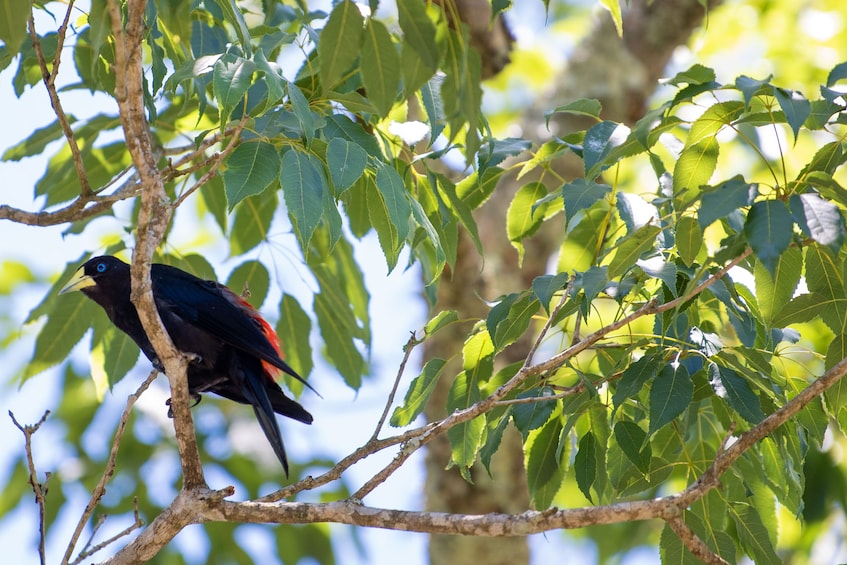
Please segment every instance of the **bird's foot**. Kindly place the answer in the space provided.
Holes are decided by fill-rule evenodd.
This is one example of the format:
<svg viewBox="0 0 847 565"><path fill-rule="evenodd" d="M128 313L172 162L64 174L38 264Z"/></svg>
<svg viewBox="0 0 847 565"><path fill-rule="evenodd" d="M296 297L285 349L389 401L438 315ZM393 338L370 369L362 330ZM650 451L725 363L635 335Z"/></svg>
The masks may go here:
<svg viewBox="0 0 847 565"><path fill-rule="evenodd" d="M190 393L190 396L193 401L193 404L191 404L191 409L192 408L198 405L202 399L201 395L197 393ZM168 398L165 403L168 408L167 417L173 419L172 399Z"/></svg>

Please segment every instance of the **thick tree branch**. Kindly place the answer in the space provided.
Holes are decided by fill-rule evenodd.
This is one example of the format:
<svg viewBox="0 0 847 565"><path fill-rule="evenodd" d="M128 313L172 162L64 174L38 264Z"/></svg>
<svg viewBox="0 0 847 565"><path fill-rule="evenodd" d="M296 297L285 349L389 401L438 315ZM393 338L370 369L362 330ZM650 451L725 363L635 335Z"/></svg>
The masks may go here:
<svg viewBox="0 0 847 565"><path fill-rule="evenodd" d="M180 454L185 488L191 489L205 486L190 410L186 371L189 360L176 350L162 323L153 300L150 270L153 254L163 239L174 210L165 192L163 179L157 164L156 152L145 113L143 97L144 89L141 46L145 29L145 0L129 0L126 4L126 21L124 25L121 3L116 0L108 0L108 9L115 38L115 93L128 150L138 173L142 187L136 242L131 269L132 301L138 311L141 322L169 378L176 436Z"/></svg>

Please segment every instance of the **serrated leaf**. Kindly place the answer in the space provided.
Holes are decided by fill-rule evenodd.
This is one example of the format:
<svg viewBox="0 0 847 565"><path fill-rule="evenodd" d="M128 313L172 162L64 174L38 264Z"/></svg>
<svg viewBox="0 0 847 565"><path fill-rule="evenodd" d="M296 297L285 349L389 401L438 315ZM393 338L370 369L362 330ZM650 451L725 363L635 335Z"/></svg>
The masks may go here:
<svg viewBox="0 0 847 565"><path fill-rule="evenodd" d="M665 365L653 381L649 397L650 421L649 431L651 435L681 414L690 405L693 395L693 383L684 365L679 365L675 368L670 365Z"/></svg>
<svg viewBox="0 0 847 565"><path fill-rule="evenodd" d="M561 113L585 116L594 118L599 121L602 108L600 101L596 99L581 98L558 107L545 113L546 123L549 129L549 122L551 117L557 113Z"/></svg>
<svg viewBox="0 0 847 565"><path fill-rule="evenodd" d="M380 116L386 116L393 106L397 94L401 76L400 59L398 52L385 25L380 21L370 18L365 25L360 63L362 78L369 100L378 110Z"/></svg>
<svg viewBox="0 0 847 565"><path fill-rule="evenodd" d="M683 196L687 200L692 200L699 194L701 186L707 184L715 170L719 153L719 145L715 137L708 137L698 143L684 149L681 153L674 168L673 179L674 198L680 202Z"/></svg>
<svg viewBox="0 0 847 565"><path fill-rule="evenodd" d="M507 296L491 309L486 320L489 335L492 336L492 342L497 351L516 341L527 329L539 305L537 299L530 293L512 294Z"/></svg>
<svg viewBox="0 0 847 565"><path fill-rule="evenodd" d="M540 510L547 508L551 505L556 494L561 487L564 477L564 471L560 463L560 457L557 452L563 427L560 417L556 417L549 420L532 439L531 444L528 445L525 460L527 483L533 507Z"/></svg>
<svg viewBox="0 0 847 565"><path fill-rule="evenodd" d="M793 296L800 279L802 268L802 251L796 247L790 247L779 257L774 275L759 262L755 263L754 274L756 293L760 314L767 325L772 326L775 318L780 315Z"/></svg>
<svg viewBox="0 0 847 565"><path fill-rule="evenodd" d="M568 279L567 273L559 273L555 275L542 275L535 278L532 283L532 290L535 295L548 314L550 313L550 304L555 293L563 289Z"/></svg>
<svg viewBox="0 0 847 565"><path fill-rule="evenodd" d="M811 107L810 103L800 92L796 91L779 88L774 88L774 94L786 117L786 119L794 134L795 144L800 128L809 116L811 112Z"/></svg>
<svg viewBox="0 0 847 565"><path fill-rule="evenodd" d="M310 144L314 136L315 126L315 116L311 109L308 101L299 88L294 83L288 83L289 100L294 114L298 121L308 144Z"/></svg>
<svg viewBox="0 0 847 565"><path fill-rule="evenodd" d="M287 294L283 294L279 307L279 320L276 326L276 333L280 340L280 344L285 361L299 374L305 378L310 374L313 368L312 350L309 339L312 325L311 319L295 298Z"/></svg>
<svg viewBox="0 0 847 565"><path fill-rule="evenodd" d="M599 184L583 179L576 179L573 181L565 184L562 188L566 219L569 222L576 214L582 210L590 207L598 201L604 198L612 191L610 185Z"/></svg>
<svg viewBox="0 0 847 565"><path fill-rule="evenodd" d="M335 5L325 26L321 31L318 46L318 52L320 59L320 72L321 82L324 92L329 92L342 80L343 74L349 70L359 56L364 19L356 4L348 0L344 0Z"/></svg>
<svg viewBox="0 0 847 565"><path fill-rule="evenodd" d="M713 137L725 126L731 124L741 113L744 109L744 104L739 101L727 101L714 104L707 109L692 125L685 143L685 148L690 147L708 138Z"/></svg>
<svg viewBox="0 0 847 565"><path fill-rule="evenodd" d="M751 205L754 201L758 191L756 184L747 183L741 175L737 175L727 181L703 190L698 217L700 228L704 229L717 220L725 217L735 210Z"/></svg>
<svg viewBox="0 0 847 565"><path fill-rule="evenodd" d="M222 174L228 205L228 210L232 211L243 199L263 192L276 178L280 170L280 157L275 147L267 142L250 142L241 143L226 160L226 169Z"/></svg>
<svg viewBox="0 0 847 565"><path fill-rule="evenodd" d="M481 445L482 435L485 428L485 416L478 416L470 420L450 428L447 433L451 446L452 462L461 468L468 468L474 463L478 451ZM452 411L459 410L469 407L480 399L480 395L476 380L464 370L455 379L448 393L447 410Z"/></svg>
<svg viewBox="0 0 847 565"><path fill-rule="evenodd" d="M53 302L53 306L44 325L39 332L31 362L23 372L22 382L37 374L66 360L74 346L80 341L90 327L94 316L96 305L81 293L71 293L63 296Z"/></svg>
<svg viewBox="0 0 847 565"><path fill-rule="evenodd" d="M652 451L649 443L645 442L647 435L636 423L629 421L618 421L615 425L614 430L614 434L618 445L626 456L641 472L645 474L649 472L652 455Z"/></svg>
<svg viewBox="0 0 847 565"><path fill-rule="evenodd" d="M690 216L683 216L677 223L675 237L679 256L686 266L691 266L695 261L703 244L703 234L697 220ZM673 289L676 287L669 284L669 288Z"/></svg>
<svg viewBox="0 0 847 565"><path fill-rule="evenodd" d="M742 92L745 103L745 108L749 108L750 102L755 95L762 94L769 94L773 91L770 85L771 76L763 80L757 80L747 76L742 75L736 78L735 85L738 90Z"/></svg>
<svg viewBox="0 0 847 565"><path fill-rule="evenodd" d="M252 84L252 76L257 69L255 63L247 59L238 56L231 52L227 52L215 62L213 69L213 78L212 82L215 93L215 97L220 106L222 115L222 123L226 122L236 106L241 103L247 91Z"/></svg>
<svg viewBox="0 0 847 565"><path fill-rule="evenodd" d="M791 212L804 234L810 237L820 244L828 247L836 254L843 245L845 238L845 222L840 210L834 203L827 201L812 193L793 194L790 199Z"/></svg>
<svg viewBox="0 0 847 565"><path fill-rule="evenodd" d="M339 195L352 186L362 175L366 167L368 155L361 146L341 138L333 138L328 142L326 157L331 179L336 190Z"/></svg>
<svg viewBox="0 0 847 565"><path fill-rule="evenodd" d="M409 425L423 410L427 401L435 388L446 364L444 359L434 358L427 361L422 370L420 375L413 379L406 393L403 405L395 408L390 420L391 426L400 427Z"/></svg>
<svg viewBox="0 0 847 565"><path fill-rule="evenodd" d="M250 40L250 33L243 15L240 10L235 0L216 0L216 2L221 9L226 20L234 27L235 31L239 38L239 42L247 57L252 56L252 46Z"/></svg>
<svg viewBox="0 0 847 565"><path fill-rule="evenodd" d="M353 330L356 326L348 307L346 311L338 308L337 302L328 291L323 290L314 297L314 309L322 337L326 345L325 354L343 377L345 381L352 389L357 390L361 385L362 375L365 369L365 362L354 342Z"/></svg>
<svg viewBox="0 0 847 565"><path fill-rule="evenodd" d="M383 198L388 217L396 231L395 245L399 245L407 238L409 231L409 220L412 212L403 180L394 168L380 162L377 166L376 186Z"/></svg>
<svg viewBox="0 0 847 565"><path fill-rule="evenodd" d="M100 337L103 353L103 363L102 367L108 379L108 383L110 388L117 384L137 363L140 353L138 345L126 334L109 323Z"/></svg>
<svg viewBox="0 0 847 565"><path fill-rule="evenodd" d="M578 451L574 460L574 467L577 484L580 490L590 502L594 503L590 490L596 479L597 468L596 453L596 441L593 433L587 432L580 440L578 446Z"/></svg>
<svg viewBox="0 0 847 565"><path fill-rule="evenodd" d="M16 53L27 36L27 22L31 13L32 0L3 0L0 4L0 40L3 41L5 49L12 53Z"/></svg>
<svg viewBox="0 0 847 565"><path fill-rule="evenodd" d="M756 256L773 275L775 272L779 257L788 247L791 241L792 234L793 220L784 203L780 200L768 200L754 203L749 212L744 227L744 232L751 247Z"/></svg>
<svg viewBox="0 0 847 565"><path fill-rule="evenodd" d="M507 210L506 227L508 237L513 246L518 250L519 264L523 261L524 250L522 240L536 232L543 222L543 210L535 210L534 205L537 201L547 195L547 188L542 182L531 182L521 187L516 193Z"/></svg>
<svg viewBox="0 0 847 565"><path fill-rule="evenodd" d="M613 395L613 403L616 409L626 400L633 397L640 392L645 384L651 379L657 375L660 361L658 357L651 355L644 355L644 356L630 364L624 371L619 382L618 382Z"/></svg>
<svg viewBox="0 0 847 565"><path fill-rule="evenodd" d="M426 67L434 72L438 65L440 57L436 40L436 30L426 13L425 5L415 0L398 0L397 5L400 27L404 34L404 41L413 48Z"/></svg>
<svg viewBox="0 0 847 565"><path fill-rule="evenodd" d="M260 309L267 296L270 285L270 277L267 269L261 262L254 260L248 260L239 265L232 271L227 280L226 284L232 291L241 296L256 309ZM247 295L243 292L247 290Z"/></svg>
<svg viewBox="0 0 847 565"><path fill-rule="evenodd" d="M762 421L765 416L761 408L761 402L745 379L732 369L713 363L709 365L709 375L718 395L724 399L735 411L750 423L755 425ZM719 380L721 387L715 386Z"/></svg>
<svg viewBox="0 0 847 565"><path fill-rule="evenodd" d="M769 533L762 520L760 515L753 506L745 503L734 503L729 506L730 514L735 524L741 545L745 552L757 563L780 563L781 559L776 553L770 539Z"/></svg>
<svg viewBox="0 0 847 565"><path fill-rule="evenodd" d="M544 387L540 387L525 391L517 395L516 399L534 399L533 403L517 404L513 406L512 412L516 428L520 431L525 441L531 431L535 430L545 424L548 420L557 406L557 401L553 396L551 389Z"/></svg>
<svg viewBox="0 0 847 565"><path fill-rule="evenodd" d="M585 175L585 179L594 180L604 169L604 160L611 150L623 144L630 132L627 126L615 122L605 121L591 127L586 133L583 142L583 155Z"/></svg>
<svg viewBox="0 0 847 565"><path fill-rule="evenodd" d="M240 255L254 248L261 242L266 240L277 204L276 191L268 190L256 196L246 198L237 208L231 225L229 241L232 255Z"/></svg>
<svg viewBox="0 0 847 565"><path fill-rule="evenodd" d="M290 149L283 155L279 177L285 200L286 206L292 219L302 249L306 250L310 240L322 217L324 201L323 194L326 189L324 175L319 172L312 161L308 156L294 149Z"/></svg>
<svg viewBox="0 0 847 565"><path fill-rule="evenodd" d="M459 320L457 310L441 310L438 314L428 321L424 328L425 334L429 337L441 329Z"/></svg>
<svg viewBox="0 0 847 565"><path fill-rule="evenodd" d="M661 228L654 225L645 225L620 240L615 247L614 255L608 265L607 275L609 279L614 279L622 275L637 262L640 256L655 245L656 236L661 232Z"/></svg>

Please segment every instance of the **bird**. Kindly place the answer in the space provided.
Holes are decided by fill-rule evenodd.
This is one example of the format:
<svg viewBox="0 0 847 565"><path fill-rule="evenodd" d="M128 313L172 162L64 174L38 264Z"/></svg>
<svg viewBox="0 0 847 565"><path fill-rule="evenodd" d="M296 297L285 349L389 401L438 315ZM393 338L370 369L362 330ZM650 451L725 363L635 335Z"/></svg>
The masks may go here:
<svg viewBox="0 0 847 565"><path fill-rule="evenodd" d="M187 369L188 389L196 405L202 393L213 393L239 403L251 405L259 424L288 477L289 468L281 433L274 412L309 425L314 421L312 415L296 401L286 395L274 377L281 371L296 379L315 392L314 388L283 360L278 339L273 329L251 305L230 289L214 280L204 280L175 267L163 264L152 264L151 272L153 298L160 317L176 349L192 358ZM133 340L157 370L164 373L164 368L143 328L137 311L130 299L130 266L119 258L107 255L92 258L83 264L58 293L63 294L77 290L102 307L113 324Z"/></svg>

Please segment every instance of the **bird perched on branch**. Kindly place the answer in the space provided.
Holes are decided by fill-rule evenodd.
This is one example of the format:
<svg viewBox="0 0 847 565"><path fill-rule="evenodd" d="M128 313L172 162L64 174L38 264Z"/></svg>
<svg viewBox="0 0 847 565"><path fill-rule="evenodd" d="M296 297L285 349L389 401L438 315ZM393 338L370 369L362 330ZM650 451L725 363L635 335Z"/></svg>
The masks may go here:
<svg viewBox="0 0 847 565"><path fill-rule="evenodd" d="M222 284L201 279L177 268L161 264L153 264L151 270L153 297L160 317L176 348L183 353L193 357L187 370L189 392L199 403L200 393L211 392L237 402L251 405L263 431L288 476L288 464L280 431L274 412L307 424L313 423L312 415L284 393L273 377L281 370L315 390L282 359L277 336L269 324L244 300ZM163 369L130 299L130 265L112 256L99 256L84 263L58 294L79 290L101 306L115 325L131 337L158 370Z"/></svg>

